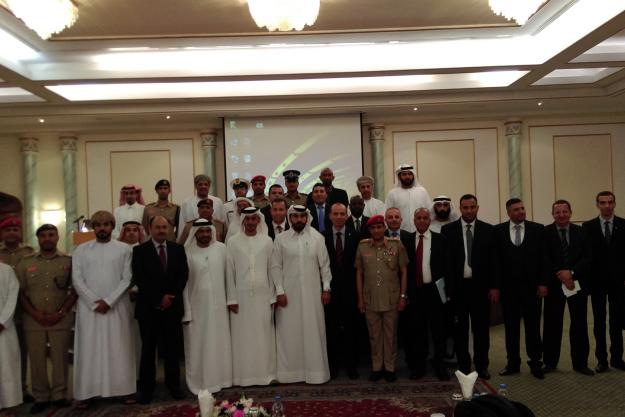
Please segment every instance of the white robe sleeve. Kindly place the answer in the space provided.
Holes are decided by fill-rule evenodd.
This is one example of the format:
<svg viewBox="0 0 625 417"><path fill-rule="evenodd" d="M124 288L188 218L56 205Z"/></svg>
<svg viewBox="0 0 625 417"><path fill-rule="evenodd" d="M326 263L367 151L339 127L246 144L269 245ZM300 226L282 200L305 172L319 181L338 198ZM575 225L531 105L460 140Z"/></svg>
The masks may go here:
<svg viewBox="0 0 625 417"><path fill-rule="evenodd" d="M284 288L284 283L282 251L282 247L280 243L281 239L279 238L283 235L278 235L275 240L271 258L270 267L270 271L273 282L275 287L276 295L282 295L285 293Z"/></svg>
<svg viewBox="0 0 625 417"><path fill-rule="evenodd" d="M7 268L6 273L9 277L7 284L8 285L7 298L6 302L0 311L0 323L5 329L9 327L14 315L17 303L18 294L19 290L19 284L16 275L12 268Z"/></svg>
<svg viewBox="0 0 625 417"><path fill-rule="evenodd" d="M237 305L238 303L237 297L236 282L235 278L236 274L236 269L233 252L235 251L233 243L226 248L226 300L226 305Z"/></svg>
<svg viewBox="0 0 625 417"><path fill-rule="evenodd" d="M271 266L271 254L272 252L270 250L270 257L267 263L267 273L268 283L270 291L270 304L274 304L276 301L276 288L274 283L272 279ZM273 247L273 242L271 243L272 247Z"/></svg>
<svg viewBox="0 0 625 417"><path fill-rule="evenodd" d="M80 298L86 300L87 304L92 305L92 310L97 309L96 301L101 299L91 291L86 284L83 271L82 260L84 256L79 248L74 254L72 261L72 286ZM89 245L89 243L85 243L84 245Z"/></svg>
<svg viewBox="0 0 625 417"><path fill-rule="evenodd" d="M323 290L325 291L330 290L330 285L332 278L329 257L328 252L323 239L316 239L317 247L318 259L319 267L319 271L321 275Z"/></svg>
<svg viewBox="0 0 625 417"><path fill-rule="evenodd" d="M124 295L130 286L132 276L131 269L132 250L129 245L125 249L123 270L122 273L122 278L119 284L104 300L111 308L117 302L122 295Z"/></svg>
<svg viewBox="0 0 625 417"><path fill-rule="evenodd" d="M191 303L189 295L189 285L186 285L184 289L182 294L183 298L184 310L184 314L182 320L181 320L183 323L192 321L193 319Z"/></svg>

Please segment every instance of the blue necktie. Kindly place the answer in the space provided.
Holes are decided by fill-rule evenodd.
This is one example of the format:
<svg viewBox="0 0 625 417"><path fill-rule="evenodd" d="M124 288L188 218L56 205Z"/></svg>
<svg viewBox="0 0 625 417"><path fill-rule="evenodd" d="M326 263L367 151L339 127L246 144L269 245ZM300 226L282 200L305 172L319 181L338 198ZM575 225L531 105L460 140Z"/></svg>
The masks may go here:
<svg viewBox="0 0 625 417"><path fill-rule="evenodd" d="M323 233L325 229L324 218L324 210L323 205L319 205L318 207L317 205L317 209L319 228L319 232Z"/></svg>

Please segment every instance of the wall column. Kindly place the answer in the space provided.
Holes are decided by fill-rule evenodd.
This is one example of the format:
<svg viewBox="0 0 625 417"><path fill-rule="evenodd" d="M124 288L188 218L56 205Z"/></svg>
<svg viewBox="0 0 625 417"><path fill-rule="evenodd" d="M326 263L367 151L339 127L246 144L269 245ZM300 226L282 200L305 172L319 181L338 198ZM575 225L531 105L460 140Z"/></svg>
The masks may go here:
<svg viewBox="0 0 625 417"><path fill-rule="evenodd" d="M509 198L522 198L522 186L521 157L522 121L510 121L505 123L505 133L508 150L509 187Z"/></svg>
<svg viewBox="0 0 625 417"><path fill-rule="evenodd" d="M374 193L374 197L384 201L386 195L385 191L384 172L384 137L385 129L383 125L375 124L369 126L369 140L371 145L372 155L372 161L373 177L375 182Z"/></svg>
<svg viewBox="0 0 625 417"><path fill-rule="evenodd" d="M211 184L209 193L212 195L216 195L217 191L216 184L216 153L217 131L216 129L208 129L208 130L201 132L201 146L204 158L204 174L211 178Z"/></svg>
<svg viewBox="0 0 625 417"><path fill-rule="evenodd" d="M69 254L73 247L72 231L73 233L74 222L77 218L77 196L76 173L76 164L77 138L73 136L62 136L59 138L62 157L63 180L64 186L65 210L65 220L66 228L65 232L66 238L66 250Z"/></svg>
<svg viewBox="0 0 625 417"><path fill-rule="evenodd" d="M24 188L24 243L33 247L37 247L37 241L35 235L36 228L38 223L37 196L37 173L38 151L38 138L24 137L20 139L23 164Z"/></svg>

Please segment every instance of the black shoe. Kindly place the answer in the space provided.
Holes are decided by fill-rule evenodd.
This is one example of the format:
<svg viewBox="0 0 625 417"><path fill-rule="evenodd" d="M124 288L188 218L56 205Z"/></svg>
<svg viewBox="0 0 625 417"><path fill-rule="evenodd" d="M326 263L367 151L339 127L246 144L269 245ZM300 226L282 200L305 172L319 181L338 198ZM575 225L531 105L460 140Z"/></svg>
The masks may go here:
<svg viewBox="0 0 625 417"><path fill-rule="evenodd" d="M482 370L477 370L478 376L480 378L484 380L488 380L492 377L487 369L480 369Z"/></svg>
<svg viewBox="0 0 625 417"><path fill-rule="evenodd" d="M624 371L625 371L625 362L621 360L622 361L612 362L610 363L610 367Z"/></svg>
<svg viewBox="0 0 625 417"><path fill-rule="evenodd" d="M181 400L185 398L186 397L182 390L178 388L179 389L172 389L168 392L170 392L170 396L175 400Z"/></svg>
<svg viewBox="0 0 625 417"><path fill-rule="evenodd" d="M26 403L31 403L35 402L35 398L29 393L28 392L24 392L23 395L23 402Z"/></svg>
<svg viewBox="0 0 625 417"><path fill-rule="evenodd" d="M531 373L535 378L543 380L545 377L544 373L541 366L536 366L531 368Z"/></svg>
<svg viewBox="0 0 625 417"><path fill-rule="evenodd" d="M395 372L386 371L384 375L384 377L385 381L391 383L391 382L395 382L397 379Z"/></svg>
<svg viewBox="0 0 625 417"><path fill-rule="evenodd" d="M30 410L30 414L37 414L43 411L49 407L50 406L50 402L46 401L44 402L35 402L33 406L32 406Z"/></svg>
<svg viewBox="0 0 625 417"><path fill-rule="evenodd" d="M137 396L137 402L144 405L149 404L151 403L153 398L152 395L153 394L139 393Z"/></svg>
<svg viewBox="0 0 625 417"><path fill-rule="evenodd" d="M607 363L598 363L595 369L595 372L598 373L603 373L609 370Z"/></svg>
<svg viewBox="0 0 625 417"><path fill-rule="evenodd" d="M586 366L582 367L577 367L573 368L575 372L581 373L581 374L589 376L594 376L595 374L591 369Z"/></svg>
<svg viewBox="0 0 625 417"><path fill-rule="evenodd" d="M546 374L553 372L557 369L555 366L549 365L545 365L542 370L543 373Z"/></svg>
<svg viewBox="0 0 625 417"><path fill-rule="evenodd" d="M347 375L350 380L355 380L359 379L359 374L356 369L348 369L347 371Z"/></svg>
<svg viewBox="0 0 625 417"><path fill-rule="evenodd" d="M68 407L71 405L71 402L66 399L58 399L60 400L56 400L51 403L53 407L59 408L63 408Z"/></svg>
<svg viewBox="0 0 625 417"><path fill-rule="evenodd" d="M376 382L383 378L383 372L381 371L372 371L369 377L369 381Z"/></svg>
<svg viewBox="0 0 625 417"><path fill-rule="evenodd" d="M516 368L514 367L507 366L499 372L499 375L502 376L507 376L515 374L520 373L520 370L517 366Z"/></svg>

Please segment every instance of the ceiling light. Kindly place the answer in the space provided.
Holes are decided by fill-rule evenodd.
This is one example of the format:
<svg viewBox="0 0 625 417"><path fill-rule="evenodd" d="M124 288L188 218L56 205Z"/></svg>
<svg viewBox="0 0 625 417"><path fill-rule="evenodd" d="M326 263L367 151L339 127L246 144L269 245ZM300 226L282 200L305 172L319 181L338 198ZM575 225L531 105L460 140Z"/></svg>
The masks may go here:
<svg viewBox="0 0 625 417"><path fill-rule="evenodd" d="M43 39L48 39L54 34L60 32L74 24L78 16L78 10L71 0L7 0L7 4L15 16L23 21L29 28L33 30Z"/></svg>
<svg viewBox="0 0 625 417"><path fill-rule="evenodd" d="M165 118L167 119L165 120L170 120L171 118L170 114L169 116L168 114Z"/></svg>
<svg viewBox="0 0 625 417"><path fill-rule="evenodd" d="M270 31L290 31L292 30L301 31L306 25L311 26L315 23L319 12L320 4L320 0L248 0L248 6L251 14L257 26L261 28L265 27Z"/></svg>
<svg viewBox="0 0 625 417"><path fill-rule="evenodd" d="M541 101L540 100L537 104L539 107L543 105L543 102Z"/></svg>
<svg viewBox="0 0 625 417"><path fill-rule="evenodd" d="M2 46L2 58L6 58L14 62L36 58L38 56L38 52L8 32L0 28L0 43Z"/></svg>
<svg viewBox="0 0 625 417"><path fill-rule="evenodd" d="M546 0L489 0L489 5L493 12L504 17L509 20L514 20L521 26L525 24L527 20L531 17Z"/></svg>
<svg viewBox="0 0 625 417"><path fill-rule="evenodd" d="M418 107L414 107L413 110L414 111L418 111Z"/></svg>
<svg viewBox="0 0 625 417"><path fill-rule="evenodd" d="M45 121L45 119L41 118L38 119L39 123L44 123Z"/></svg>

